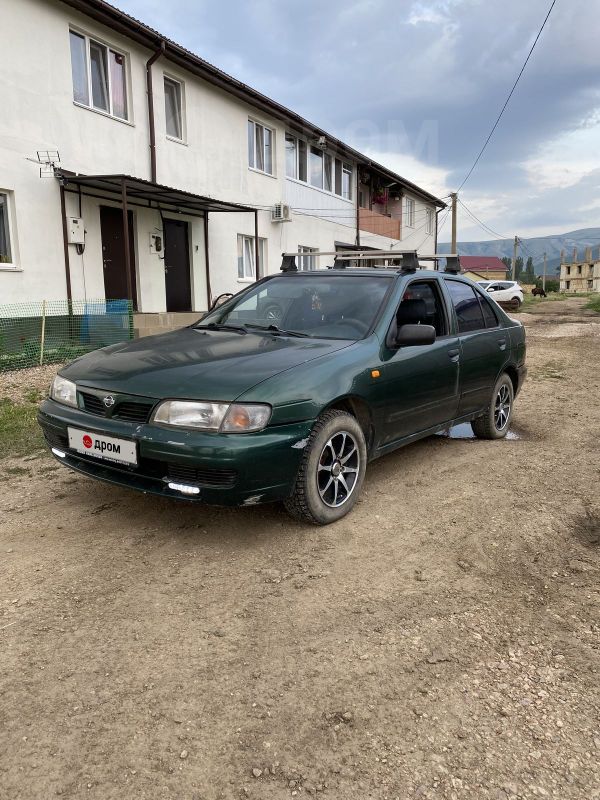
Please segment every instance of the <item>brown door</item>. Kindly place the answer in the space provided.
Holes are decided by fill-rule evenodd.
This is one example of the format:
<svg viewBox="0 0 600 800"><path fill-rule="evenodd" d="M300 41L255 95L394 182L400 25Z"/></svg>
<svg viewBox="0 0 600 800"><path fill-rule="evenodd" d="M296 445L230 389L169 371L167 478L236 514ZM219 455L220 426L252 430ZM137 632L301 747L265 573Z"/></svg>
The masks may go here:
<svg viewBox="0 0 600 800"><path fill-rule="evenodd" d="M191 288L188 231L188 223L180 220L163 219L164 241L164 258L166 301L166 309L170 312L188 312L192 310L191 303Z"/></svg>
<svg viewBox="0 0 600 800"><path fill-rule="evenodd" d="M100 206L100 215L104 281L105 295L106 299L127 299L129 295L127 282L124 247L123 213L121 209ZM129 224L129 243L131 278L133 301L133 308L137 309L137 300L133 230L133 216L130 210L128 216Z"/></svg>

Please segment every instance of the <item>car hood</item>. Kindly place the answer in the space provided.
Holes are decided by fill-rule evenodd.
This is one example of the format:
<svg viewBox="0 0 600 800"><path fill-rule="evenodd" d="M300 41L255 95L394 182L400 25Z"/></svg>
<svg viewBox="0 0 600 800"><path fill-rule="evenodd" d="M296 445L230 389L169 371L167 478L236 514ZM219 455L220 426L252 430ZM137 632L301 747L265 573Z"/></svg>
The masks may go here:
<svg viewBox="0 0 600 800"><path fill-rule="evenodd" d="M239 334L232 332L185 328L180 330L110 346L90 353L76 360L60 371L62 375L82 386L155 398L176 398L231 401L257 384L281 372L349 346L352 342L345 340L317 340L256 333Z"/></svg>

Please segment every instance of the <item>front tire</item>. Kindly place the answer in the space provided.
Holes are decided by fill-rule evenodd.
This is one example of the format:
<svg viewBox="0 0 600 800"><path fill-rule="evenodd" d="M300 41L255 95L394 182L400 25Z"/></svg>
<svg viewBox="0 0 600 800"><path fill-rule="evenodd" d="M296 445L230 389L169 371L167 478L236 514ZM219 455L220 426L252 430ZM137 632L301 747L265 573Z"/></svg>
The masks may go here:
<svg viewBox="0 0 600 800"><path fill-rule="evenodd" d="M318 525L327 525L340 519L352 509L357 500L364 481L367 459L367 451L365 439L362 429L355 417L341 410L330 410L321 414L312 430L305 448L292 495L284 504L289 514L300 521Z"/></svg>
<svg viewBox="0 0 600 800"><path fill-rule="evenodd" d="M494 388L490 404L484 415L472 421L471 426L476 437L482 439L499 439L505 437L509 429L513 411L514 399L514 389L511 378L504 372L498 380Z"/></svg>

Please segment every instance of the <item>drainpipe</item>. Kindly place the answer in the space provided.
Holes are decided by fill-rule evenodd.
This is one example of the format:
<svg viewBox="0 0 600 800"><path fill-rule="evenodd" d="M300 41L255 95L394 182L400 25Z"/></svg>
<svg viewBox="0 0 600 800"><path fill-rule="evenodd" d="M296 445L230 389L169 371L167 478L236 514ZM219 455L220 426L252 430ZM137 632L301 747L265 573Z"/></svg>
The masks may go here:
<svg viewBox="0 0 600 800"><path fill-rule="evenodd" d="M360 247L361 242L360 239L360 213L359 192L360 180L359 175L360 169L360 165L356 163L355 199L356 207L356 230L355 243L357 248Z"/></svg>
<svg viewBox="0 0 600 800"><path fill-rule="evenodd" d="M156 138L154 112L154 104L152 74L152 66L165 51L165 43L162 39L159 47L149 59L146 63L146 74L149 122L149 140L151 173L151 182L156 183L157 176L156 153Z"/></svg>

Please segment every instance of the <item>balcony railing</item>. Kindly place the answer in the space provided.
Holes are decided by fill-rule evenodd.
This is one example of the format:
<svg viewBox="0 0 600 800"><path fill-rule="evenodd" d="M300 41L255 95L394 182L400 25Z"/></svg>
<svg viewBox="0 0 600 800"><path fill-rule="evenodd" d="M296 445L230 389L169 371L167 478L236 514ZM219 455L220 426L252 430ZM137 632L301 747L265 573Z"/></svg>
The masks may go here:
<svg viewBox="0 0 600 800"><path fill-rule="evenodd" d="M399 240L401 237L401 224L400 220L372 210L361 208L359 210L359 226L360 230Z"/></svg>

